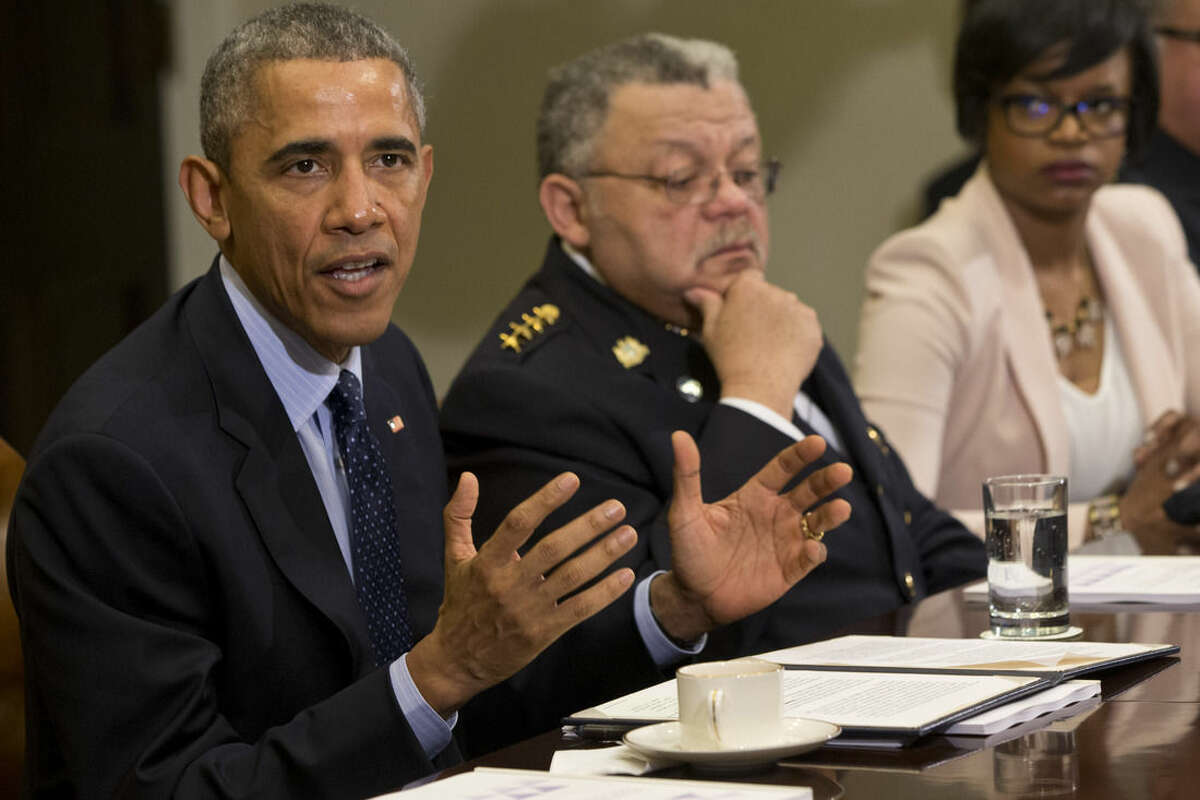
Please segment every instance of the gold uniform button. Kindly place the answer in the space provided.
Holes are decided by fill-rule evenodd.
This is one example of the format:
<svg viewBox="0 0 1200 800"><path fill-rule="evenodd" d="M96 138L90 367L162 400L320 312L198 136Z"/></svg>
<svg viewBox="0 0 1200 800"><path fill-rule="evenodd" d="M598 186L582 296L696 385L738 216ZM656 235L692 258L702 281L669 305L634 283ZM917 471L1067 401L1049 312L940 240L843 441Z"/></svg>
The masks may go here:
<svg viewBox="0 0 1200 800"><path fill-rule="evenodd" d="M883 439L877 429L869 425L867 427L867 437L878 446L885 457L890 454L890 449Z"/></svg>
<svg viewBox="0 0 1200 800"><path fill-rule="evenodd" d="M906 525L911 526L912 520L912 513L909 509L904 512L903 518Z"/></svg>
<svg viewBox="0 0 1200 800"><path fill-rule="evenodd" d="M703 396L703 386L697 379L687 376L682 376L676 380L677 391L684 400L690 403L698 402Z"/></svg>
<svg viewBox="0 0 1200 800"><path fill-rule="evenodd" d="M883 498L885 491L884 486L881 484L877 484L875 488L878 496Z"/></svg>
<svg viewBox="0 0 1200 800"><path fill-rule="evenodd" d="M904 578L904 582L909 595L911 597L915 596L915 582L911 572L906 572Z"/></svg>

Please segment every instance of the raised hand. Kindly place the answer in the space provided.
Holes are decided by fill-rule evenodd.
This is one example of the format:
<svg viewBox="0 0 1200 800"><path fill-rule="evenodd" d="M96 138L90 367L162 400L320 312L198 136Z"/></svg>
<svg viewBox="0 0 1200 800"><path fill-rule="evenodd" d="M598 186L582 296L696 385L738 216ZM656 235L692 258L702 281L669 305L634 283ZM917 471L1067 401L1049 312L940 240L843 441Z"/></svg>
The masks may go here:
<svg viewBox="0 0 1200 800"><path fill-rule="evenodd" d="M852 469L842 462L816 471L784 495L779 492L804 468L822 455L826 444L820 436L810 436L787 447L737 491L720 501L706 505L702 500L699 451L689 434L677 430L672 436L675 459L673 500L669 512L672 570L651 584L651 602L656 617L670 636L688 641L720 625L737 620L770 605L826 558L825 546L803 532L824 533L848 520L851 510L846 500L836 499L811 508L852 479Z"/></svg>
<svg viewBox="0 0 1200 800"><path fill-rule="evenodd" d="M622 520L625 508L615 500L606 501L540 540L523 558L517 552L541 522L575 493L580 481L572 472L560 475L513 509L489 540L477 551L473 543L471 522L478 496L478 482L473 474L464 472L444 512L445 548L445 592L434 630L411 649L406 662L414 683L428 704L445 717L482 690L514 674L567 630L607 606L631 585L634 573L628 569L616 570L585 590L563 599L606 569L637 542L636 532L627 524L616 529L577 555L571 555Z"/></svg>
<svg viewBox="0 0 1200 800"><path fill-rule="evenodd" d="M723 294L700 288L690 289L684 297L700 311L703 321L700 337L721 382L722 396L743 398L761 403L789 420L793 403L800 385L812 370L823 343L822 330L816 312L792 293L767 282L758 270L746 270L733 281Z"/></svg>

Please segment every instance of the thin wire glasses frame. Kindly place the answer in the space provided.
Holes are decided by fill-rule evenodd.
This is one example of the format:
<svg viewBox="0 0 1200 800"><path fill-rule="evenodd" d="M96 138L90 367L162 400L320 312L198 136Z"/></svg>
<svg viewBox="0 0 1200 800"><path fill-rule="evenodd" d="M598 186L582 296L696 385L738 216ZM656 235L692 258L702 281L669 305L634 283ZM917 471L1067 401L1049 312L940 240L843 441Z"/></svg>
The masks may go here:
<svg viewBox="0 0 1200 800"><path fill-rule="evenodd" d="M613 178L648 182L661 188L669 201L677 205L702 205L712 201L719 192L722 175L727 175L733 183L757 202L761 202L775 190L782 164L779 159L772 158L757 164L755 169L735 168L731 170L721 169L706 173L700 173L690 167L674 171L665 176L645 174L633 174L610 171L590 171L583 174L582 178Z"/></svg>
<svg viewBox="0 0 1200 800"><path fill-rule="evenodd" d="M1056 130L1068 114L1073 115L1080 127L1091 136L1099 138L1109 138L1123 135L1127 130L1132 102L1129 97L1114 96L1094 97L1067 104L1057 99L1023 93L1000 96L997 101L1003 110L1006 124L1011 132L1019 136L1038 137L1045 136Z"/></svg>
<svg viewBox="0 0 1200 800"><path fill-rule="evenodd" d="M1195 43L1200 43L1200 29L1186 29L1169 26L1159 26L1154 29L1156 33L1165 37Z"/></svg>

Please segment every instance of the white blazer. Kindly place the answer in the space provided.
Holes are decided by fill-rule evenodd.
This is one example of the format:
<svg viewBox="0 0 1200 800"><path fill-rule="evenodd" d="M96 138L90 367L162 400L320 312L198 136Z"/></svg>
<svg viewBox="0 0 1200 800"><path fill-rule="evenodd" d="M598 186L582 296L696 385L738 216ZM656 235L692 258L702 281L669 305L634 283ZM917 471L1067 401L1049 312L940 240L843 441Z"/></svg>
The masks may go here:
<svg viewBox="0 0 1200 800"><path fill-rule="evenodd" d="M956 197L945 201L934 216L921 225L891 237L870 257L854 381L866 412L899 449L918 488L981 532L981 480L991 475L1031 472L1067 473L1070 467L1068 434L1057 381L1059 373L1031 263L984 164ZM1157 191L1143 186L1110 185L1095 192L1085 225L1087 241L1146 425L1170 408L1200 414L1200 279L1188 259L1182 227L1168 203ZM1072 547L1080 542L1086 525L1086 504L1074 504L1069 515Z"/></svg>

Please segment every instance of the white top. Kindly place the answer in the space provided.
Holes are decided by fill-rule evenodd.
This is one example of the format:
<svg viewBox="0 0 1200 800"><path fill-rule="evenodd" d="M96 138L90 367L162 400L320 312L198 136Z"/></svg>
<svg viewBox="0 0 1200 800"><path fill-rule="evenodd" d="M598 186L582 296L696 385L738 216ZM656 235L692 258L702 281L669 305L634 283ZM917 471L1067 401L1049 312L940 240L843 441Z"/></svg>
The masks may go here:
<svg viewBox="0 0 1200 800"><path fill-rule="evenodd" d="M1086 393L1065 377L1059 376L1059 388L1068 432L1069 454L1068 492L1071 501L1086 501L1121 488L1134 471L1133 452L1142 437L1141 413L1126 361L1110 314L1106 314L1103 356L1098 389L1094 395Z"/></svg>

